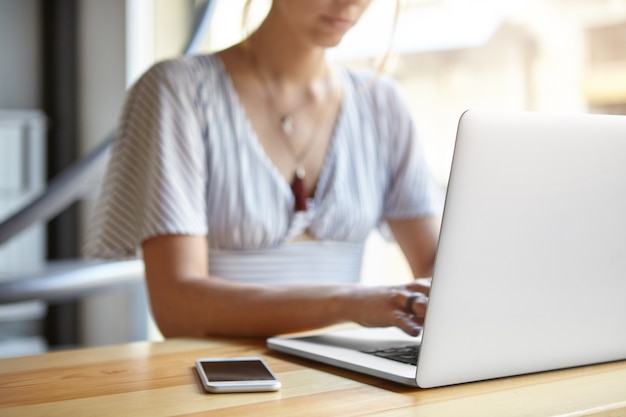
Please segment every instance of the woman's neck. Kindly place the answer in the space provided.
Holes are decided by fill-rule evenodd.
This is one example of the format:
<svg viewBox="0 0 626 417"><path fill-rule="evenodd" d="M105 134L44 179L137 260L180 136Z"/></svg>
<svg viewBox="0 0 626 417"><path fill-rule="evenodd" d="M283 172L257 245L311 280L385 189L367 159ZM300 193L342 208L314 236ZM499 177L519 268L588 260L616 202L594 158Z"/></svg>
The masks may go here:
<svg viewBox="0 0 626 417"><path fill-rule="evenodd" d="M328 69L325 54L325 48L308 44L301 39L286 33L285 25L275 24L269 16L258 30L251 35L247 42L250 54L254 56L257 62L272 79L279 83L295 85L311 85L327 77Z"/></svg>

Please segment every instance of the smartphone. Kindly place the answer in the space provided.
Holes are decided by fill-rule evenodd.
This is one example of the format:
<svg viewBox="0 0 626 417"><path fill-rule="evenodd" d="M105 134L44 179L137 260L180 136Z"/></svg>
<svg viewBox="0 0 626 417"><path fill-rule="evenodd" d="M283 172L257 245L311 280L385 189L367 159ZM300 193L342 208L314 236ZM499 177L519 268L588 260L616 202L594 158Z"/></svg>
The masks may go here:
<svg viewBox="0 0 626 417"><path fill-rule="evenodd" d="M281 388L281 384L262 359L257 357L240 357L236 358L202 358L196 360L196 368L205 390L212 393L248 392L275 391Z"/></svg>

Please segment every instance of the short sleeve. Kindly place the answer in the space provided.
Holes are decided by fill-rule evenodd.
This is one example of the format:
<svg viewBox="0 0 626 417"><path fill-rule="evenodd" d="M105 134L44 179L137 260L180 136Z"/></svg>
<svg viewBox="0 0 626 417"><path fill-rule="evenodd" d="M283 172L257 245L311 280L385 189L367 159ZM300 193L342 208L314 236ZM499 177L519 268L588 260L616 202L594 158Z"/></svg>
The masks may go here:
<svg viewBox="0 0 626 417"><path fill-rule="evenodd" d="M423 147L419 139L414 121L408 106L392 79L384 78L380 83L384 98L379 100L385 104L378 109L381 116L380 127L382 133L390 143L388 158L388 183L385 197L384 210L384 218L389 219L404 219L441 214L443 199L443 189L434 179L425 157Z"/></svg>
<svg viewBox="0 0 626 417"><path fill-rule="evenodd" d="M136 258L140 244L149 237L165 234L207 235L206 198L206 159L201 112L195 96L194 78L183 60L173 60L157 64L141 77L128 93L112 149L101 191L97 203L84 250L85 256L112 259Z"/></svg>

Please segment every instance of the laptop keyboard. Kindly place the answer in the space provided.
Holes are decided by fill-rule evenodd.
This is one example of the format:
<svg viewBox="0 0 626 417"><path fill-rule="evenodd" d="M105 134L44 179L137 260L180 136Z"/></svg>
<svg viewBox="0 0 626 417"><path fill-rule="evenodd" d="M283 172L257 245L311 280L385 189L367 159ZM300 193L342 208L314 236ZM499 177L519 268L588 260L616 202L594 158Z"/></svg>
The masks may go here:
<svg viewBox="0 0 626 417"><path fill-rule="evenodd" d="M413 365L417 365L417 359L419 352L420 345L411 345L407 346L389 348L372 350L366 350L362 352L404 363Z"/></svg>

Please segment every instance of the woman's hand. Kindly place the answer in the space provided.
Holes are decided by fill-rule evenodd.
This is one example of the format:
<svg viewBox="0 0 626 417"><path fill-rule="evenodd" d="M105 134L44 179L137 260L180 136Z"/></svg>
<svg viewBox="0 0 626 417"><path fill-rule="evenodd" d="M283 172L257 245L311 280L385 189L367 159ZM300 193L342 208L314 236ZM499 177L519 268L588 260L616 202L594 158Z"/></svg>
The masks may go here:
<svg viewBox="0 0 626 417"><path fill-rule="evenodd" d="M428 301L428 295L430 291L431 278L422 278L405 285L389 287L358 287L353 295L353 302L346 303L348 310L347 314L351 320L363 326L370 327L381 327L396 326L412 336L417 336L421 331Z"/></svg>

